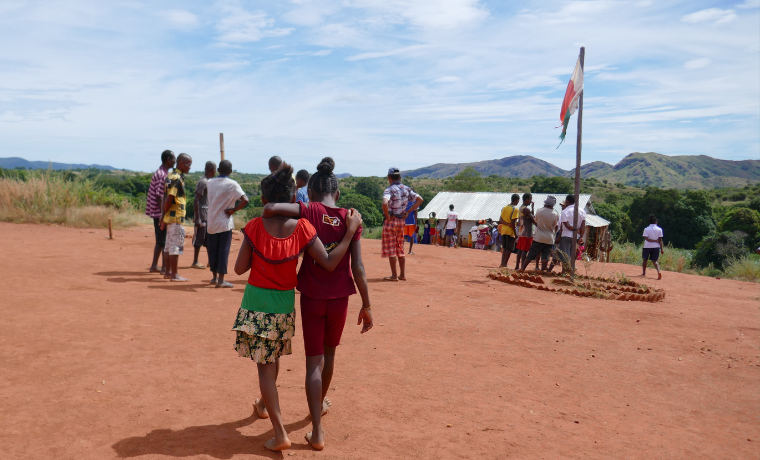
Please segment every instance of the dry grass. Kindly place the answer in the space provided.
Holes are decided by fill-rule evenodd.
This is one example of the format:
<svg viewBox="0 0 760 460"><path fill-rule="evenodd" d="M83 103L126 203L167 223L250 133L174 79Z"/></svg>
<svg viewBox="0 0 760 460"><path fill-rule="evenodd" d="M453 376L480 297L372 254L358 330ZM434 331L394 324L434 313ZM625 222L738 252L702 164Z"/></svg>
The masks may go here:
<svg viewBox="0 0 760 460"><path fill-rule="evenodd" d="M120 199L113 191L100 189L90 180L80 180L68 181L59 176L40 173L24 181L2 178L0 182L0 221L23 223L53 223L76 227L101 228L107 227L107 219L112 218L114 228L121 228L150 223L148 218L132 207L127 200Z"/></svg>
<svg viewBox="0 0 760 460"><path fill-rule="evenodd" d="M753 282L760 282L760 260L756 257L744 257L728 261L724 273L724 277L734 279Z"/></svg>

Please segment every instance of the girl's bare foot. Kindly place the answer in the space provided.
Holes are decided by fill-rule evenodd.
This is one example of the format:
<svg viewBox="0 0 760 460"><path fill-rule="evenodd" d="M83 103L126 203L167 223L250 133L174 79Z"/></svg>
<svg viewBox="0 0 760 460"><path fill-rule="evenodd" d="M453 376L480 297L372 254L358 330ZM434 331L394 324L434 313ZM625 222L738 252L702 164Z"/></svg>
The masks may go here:
<svg viewBox="0 0 760 460"><path fill-rule="evenodd" d="M305 438L310 445L316 450L320 451L324 449L325 445L324 436L324 431L322 431L321 436L313 436L312 433L314 432L306 432Z"/></svg>
<svg viewBox="0 0 760 460"><path fill-rule="evenodd" d="M322 410L321 415L324 416L329 410L331 406L331 402L328 398L324 398L322 406Z"/></svg>
<svg viewBox="0 0 760 460"><path fill-rule="evenodd" d="M267 410L264 404L262 399L258 398L255 402L253 406L255 411L260 418L264 419L269 418L269 415Z"/></svg>
<svg viewBox="0 0 760 460"><path fill-rule="evenodd" d="M280 451L285 450L291 447L291 441L286 437L282 440L278 440L274 437L265 442L264 447L272 451Z"/></svg>

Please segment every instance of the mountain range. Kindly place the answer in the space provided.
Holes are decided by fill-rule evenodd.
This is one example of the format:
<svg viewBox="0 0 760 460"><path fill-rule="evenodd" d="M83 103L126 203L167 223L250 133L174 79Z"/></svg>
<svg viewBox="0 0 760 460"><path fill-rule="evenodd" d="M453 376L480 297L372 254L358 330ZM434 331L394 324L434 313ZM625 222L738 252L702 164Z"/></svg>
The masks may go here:
<svg viewBox="0 0 760 460"><path fill-rule="evenodd" d="M45 161L31 161L16 157L10 157L8 158L0 158L0 167L7 169L14 169L19 167L29 169L49 169L57 170L80 169L86 169L91 168L105 170L114 170L118 169L110 166L98 165L71 164Z"/></svg>
<svg viewBox="0 0 760 460"><path fill-rule="evenodd" d="M581 174L583 178L594 177L600 180L606 179L610 182L634 186L650 186L686 189L705 189L719 187L736 187L760 181L760 160L722 160L703 155L695 156L669 156L653 152L642 153L633 152L614 165L600 161L591 162L581 166ZM566 171L547 162L531 156L513 156L500 159L469 163L447 164L441 163L408 171L403 171L402 175L414 177L443 178L453 177L469 166L485 176L494 175L502 177L528 178L535 175L574 177L575 170Z"/></svg>

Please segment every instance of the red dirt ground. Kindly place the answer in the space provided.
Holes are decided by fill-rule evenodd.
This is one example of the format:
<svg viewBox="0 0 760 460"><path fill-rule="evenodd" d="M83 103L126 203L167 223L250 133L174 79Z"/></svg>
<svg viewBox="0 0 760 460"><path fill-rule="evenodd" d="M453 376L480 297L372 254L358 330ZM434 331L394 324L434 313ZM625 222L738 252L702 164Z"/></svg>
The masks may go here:
<svg viewBox="0 0 760 460"><path fill-rule="evenodd" d="M105 231L0 223L1 276L0 333L0 457L7 459L216 458L431 459L686 458L690 459L757 458L760 454L760 285L665 272L663 281L646 280L668 291L664 303L625 302L572 297L513 286L486 278L488 270L498 262L498 255L481 251L418 246L408 260L408 282L381 282L388 273L387 262L379 257L379 241L363 240L376 327L363 336L354 322L361 301L354 295L331 392L334 407L324 419L328 448L317 454L302 439L309 426L303 383L304 359L299 324L293 354L284 358L279 384L285 422L295 445L283 454L267 452L261 444L272 435L271 423L252 416L251 404L258 393L255 364L235 355L231 329L246 279L232 274L235 290L208 288L209 273L190 269L189 239L180 261L181 273L193 280L188 284L168 283L146 272L153 244L151 228L117 231L112 241ZM596 266L596 272L639 274L635 265ZM237 235L232 247L235 255L241 241Z"/></svg>

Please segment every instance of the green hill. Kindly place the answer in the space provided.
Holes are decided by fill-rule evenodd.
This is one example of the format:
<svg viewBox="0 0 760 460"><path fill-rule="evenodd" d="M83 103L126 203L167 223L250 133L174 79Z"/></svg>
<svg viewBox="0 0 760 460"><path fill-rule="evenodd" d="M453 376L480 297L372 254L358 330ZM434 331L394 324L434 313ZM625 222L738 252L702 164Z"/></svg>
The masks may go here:
<svg viewBox="0 0 760 460"><path fill-rule="evenodd" d="M581 168L582 178L594 177L600 180L606 179L610 182L633 186L651 186L684 189L710 189L718 187L740 187L760 181L760 160L746 160L740 161L722 160L702 155L698 156L669 156L653 152L643 153L636 152L630 154L614 165L599 161L584 164ZM438 179L452 177L468 167L472 167L484 176L494 175L502 177L529 178L536 175L574 177L574 170L566 171L547 162L531 156L513 156L500 159L470 163L448 164L442 163L401 173L406 176Z"/></svg>
<svg viewBox="0 0 760 460"><path fill-rule="evenodd" d="M633 186L654 186L659 187L701 189L731 186L741 186L760 181L760 160L748 160L738 161L722 160L703 155L697 156L668 156L652 152L644 153L635 152L630 154L614 166L611 171L601 171L589 173L594 177Z"/></svg>
<svg viewBox="0 0 760 460"><path fill-rule="evenodd" d="M402 171L402 175L414 177L443 178L454 176L468 167L472 167L484 176L495 175L502 177L511 177L528 178L535 175L556 176L565 176L567 172L547 162L531 156L522 156L518 155L495 160L491 160L469 163L448 164L442 163L409 171Z"/></svg>

